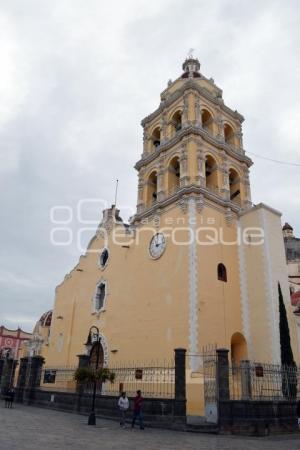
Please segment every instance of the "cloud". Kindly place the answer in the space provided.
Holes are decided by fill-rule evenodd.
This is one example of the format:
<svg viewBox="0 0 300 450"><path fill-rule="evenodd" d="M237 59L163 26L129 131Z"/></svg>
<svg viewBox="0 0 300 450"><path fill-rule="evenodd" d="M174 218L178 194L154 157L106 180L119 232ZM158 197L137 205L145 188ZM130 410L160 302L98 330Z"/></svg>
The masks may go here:
<svg viewBox="0 0 300 450"><path fill-rule="evenodd" d="M157 2L138 0L107 2L96 0L55 0L48 2L5 0L0 5L0 55L1 59L0 88L0 186L2 194L0 247L1 279L1 323L30 328L28 320L34 323L41 314L52 307L55 287L78 260L79 254L75 244L68 247L52 247L50 241L50 209L56 205L67 205L75 212L81 198L103 198L109 205L114 200L115 180L119 179L119 203L124 209L136 207L137 177L133 166L142 153L142 132L139 122L159 105L159 93L166 87L169 78L175 79L181 72L181 65L190 47L194 47L205 76L212 77L223 90L225 102L245 115L244 136L245 148L255 153L281 160L299 162L299 69L299 7L297 1L240 1L164 0ZM296 232L300 236L300 214L298 205L299 167L285 166L253 157L255 163L251 171L253 202L262 201L285 213L283 219L293 224ZM92 206L89 212L97 221L102 213ZM74 219L71 226L75 234L79 224Z"/></svg>

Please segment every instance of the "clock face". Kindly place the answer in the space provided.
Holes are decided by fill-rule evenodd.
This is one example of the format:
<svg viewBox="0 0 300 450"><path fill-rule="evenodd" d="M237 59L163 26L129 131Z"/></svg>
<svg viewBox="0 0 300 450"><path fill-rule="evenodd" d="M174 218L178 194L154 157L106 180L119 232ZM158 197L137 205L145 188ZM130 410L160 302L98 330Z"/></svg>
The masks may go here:
<svg viewBox="0 0 300 450"><path fill-rule="evenodd" d="M162 255L165 250L166 246L166 241L163 233L156 233L152 238L150 242L149 249L150 256L154 259L158 258Z"/></svg>

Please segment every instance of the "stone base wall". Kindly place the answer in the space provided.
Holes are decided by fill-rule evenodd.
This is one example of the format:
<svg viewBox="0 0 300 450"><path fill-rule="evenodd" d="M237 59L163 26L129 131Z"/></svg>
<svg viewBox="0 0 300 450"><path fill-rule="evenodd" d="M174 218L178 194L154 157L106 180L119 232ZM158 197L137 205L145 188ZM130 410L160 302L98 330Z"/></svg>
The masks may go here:
<svg viewBox="0 0 300 450"><path fill-rule="evenodd" d="M264 436L274 433L293 432L298 431L298 421L296 415L296 402L280 401L228 401L219 402L219 427L220 433L251 435Z"/></svg>
<svg viewBox="0 0 300 450"><path fill-rule="evenodd" d="M91 410L92 399L92 395L87 394L73 393L57 391L49 391L36 389L33 396L30 401L26 401L26 403L41 407L69 412L85 414L89 414ZM174 400L170 399L158 399L145 399L143 409L144 420L147 425L158 427L168 427L185 428L185 417L176 417L174 414ZM114 419L119 418L119 413L117 405L118 398L110 396L96 396L95 408L96 416ZM133 400L129 398L130 402L130 409L128 412L128 420L132 415L132 408Z"/></svg>

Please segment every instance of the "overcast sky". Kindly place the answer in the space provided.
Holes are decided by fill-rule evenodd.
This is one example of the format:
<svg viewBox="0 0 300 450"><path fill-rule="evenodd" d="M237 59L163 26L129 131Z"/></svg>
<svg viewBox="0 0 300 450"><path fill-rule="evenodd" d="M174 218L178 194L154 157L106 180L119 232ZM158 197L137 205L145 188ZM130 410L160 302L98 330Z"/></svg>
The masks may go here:
<svg viewBox="0 0 300 450"><path fill-rule="evenodd" d="M0 272L1 294L0 323L12 328L19 326L29 331L42 313L52 308L56 286L77 262L80 254L76 244L76 233L80 225L75 213L79 199L104 199L108 205L113 202L115 178L120 179L119 204L125 218L136 206L137 176L133 167L142 152L142 129L139 122L159 105L159 93L166 88L168 78L176 79L181 73L181 66L191 46L201 63L201 72L208 77L213 77L217 85L223 89L225 104L245 115L244 144L246 151L282 161L300 163L300 45L300 5L298 0L273 1L195 0L129 0L116 1L88 0L0 0L0 147L1 219ZM262 201L283 212L283 220L293 225L296 234L300 235L300 213L299 209L300 167L273 163L250 155L254 162L251 173L253 203ZM68 246L52 246L50 240L51 229L50 210L55 205L68 205L75 214L69 225L74 232L74 242ZM100 221L101 205L96 203L84 211L85 218ZM92 232L88 230L81 240L84 246ZM56 219L67 218L62 211L56 211ZM56 234L57 239L67 238Z"/></svg>

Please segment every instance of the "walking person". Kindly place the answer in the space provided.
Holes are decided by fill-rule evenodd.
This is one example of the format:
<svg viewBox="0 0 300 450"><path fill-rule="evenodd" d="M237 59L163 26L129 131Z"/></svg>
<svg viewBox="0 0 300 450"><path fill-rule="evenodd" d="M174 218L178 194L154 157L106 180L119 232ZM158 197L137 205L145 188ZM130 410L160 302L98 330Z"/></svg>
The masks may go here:
<svg viewBox="0 0 300 450"><path fill-rule="evenodd" d="M139 391L138 389L136 397L134 399L134 407L132 423L132 428L134 428L135 422L137 417L139 418L139 422L140 428L142 431L144 429L143 420L143 416L142 411L144 398L143 400L140 389Z"/></svg>
<svg viewBox="0 0 300 450"><path fill-rule="evenodd" d="M126 413L129 407L129 401L126 395L126 392L122 392L121 396L119 398L118 402L118 406L120 414L120 426L124 428L126 428Z"/></svg>
<svg viewBox="0 0 300 450"><path fill-rule="evenodd" d="M8 387L4 392L5 408L9 408L10 398L10 391Z"/></svg>
<svg viewBox="0 0 300 450"><path fill-rule="evenodd" d="M13 387L12 386L9 390L9 400L8 407L11 408L12 408L14 400L15 395L15 391Z"/></svg>
<svg viewBox="0 0 300 450"><path fill-rule="evenodd" d="M296 406L296 412L298 419L298 428L300 431L300 400L298 400Z"/></svg>

